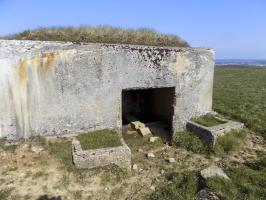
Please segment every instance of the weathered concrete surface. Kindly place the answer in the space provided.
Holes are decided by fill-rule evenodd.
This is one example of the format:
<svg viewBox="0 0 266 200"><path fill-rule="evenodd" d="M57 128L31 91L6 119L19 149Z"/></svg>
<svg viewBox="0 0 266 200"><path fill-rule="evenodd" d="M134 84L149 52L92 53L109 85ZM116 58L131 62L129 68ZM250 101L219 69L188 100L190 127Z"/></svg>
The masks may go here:
<svg viewBox="0 0 266 200"><path fill-rule="evenodd" d="M114 164L122 168L126 169L131 170L131 152L129 148L123 140L121 138L122 145L117 147L86 150L82 150L80 143L78 140L74 139L72 142L72 153L73 161L74 163L77 168L90 169L107 166L111 164Z"/></svg>
<svg viewBox="0 0 266 200"><path fill-rule="evenodd" d="M184 128L188 119L210 112L212 107L212 92L214 64L214 52L210 49L203 49L143 46L129 45L87 44L76 44L69 42L13 41L0 40L0 137L6 137L10 139L25 138L36 135L51 135L78 132L92 131L97 129L112 128L120 131L122 126L121 119L121 90L126 89L171 87L175 87L175 99L173 123L174 131Z"/></svg>
<svg viewBox="0 0 266 200"><path fill-rule="evenodd" d="M186 128L190 131L196 134L206 142L209 143L213 145L215 144L219 136L222 136L234 129L234 130L238 130L244 128L244 124L242 123L230 120L223 119L216 117L219 119L223 121L225 121L225 123L210 127L207 127L192 121L188 121Z"/></svg>

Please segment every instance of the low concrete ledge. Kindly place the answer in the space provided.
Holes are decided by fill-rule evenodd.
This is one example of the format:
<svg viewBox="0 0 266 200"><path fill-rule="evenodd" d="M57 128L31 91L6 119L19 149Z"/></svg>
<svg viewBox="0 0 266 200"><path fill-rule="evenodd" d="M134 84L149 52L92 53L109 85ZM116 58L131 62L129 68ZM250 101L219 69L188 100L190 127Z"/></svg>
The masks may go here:
<svg viewBox="0 0 266 200"><path fill-rule="evenodd" d="M124 139L121 139L122 145L117 147L107 148L96 149L86 150L82 150L80 142L76 139L73 139L72 144L72 153L73 161L76 167L81 169L91 169L99 167L103 167L108 165L113 164L117 165L118 167L125 168L129 170L131 169L131 151L130 149L123 140Z"/></svg>
<svg viewBox="0 0 266 200"><path fill-rule="evenodd" d="M224 135L234 129L238 130L244 128L244 124L242 123L230 120L223 119L218 117L215 118L219 119L226 122L225 123L210 127L207 127L192 121L188 121L187 125L186 126L187 130L188 130L196 134L203 140L206 142L214 145L215 144L218 137Z"/></svg>

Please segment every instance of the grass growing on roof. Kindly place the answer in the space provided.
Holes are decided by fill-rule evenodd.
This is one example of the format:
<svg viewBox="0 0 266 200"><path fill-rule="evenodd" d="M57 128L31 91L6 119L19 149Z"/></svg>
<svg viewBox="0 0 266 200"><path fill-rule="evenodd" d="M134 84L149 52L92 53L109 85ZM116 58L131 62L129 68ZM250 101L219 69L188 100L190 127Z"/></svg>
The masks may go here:
<svg viewBox="0 0 266 200"><path fill-rule="evenodd" d="M80 42L103 43L114 43L131 44L144 45L165 46L188 47L188 43L186 42L176 35L170 34L163 34L148 28L136 29L131 29L119 28L108 26L100 26L96 27L88 26L84 26L80 27L59 27L41 28L33 30L27 30L14 35L10 35L3 38L6 39L30 40L53 41L65 41Z"/></svg>
<svg viewBox="0 0 266 200"><path fill-rule="evenodd" d="M105 130L101 130L89 133L83 134L78 135L78 139L80 142L81 146L83 150L94 149L105 148L121 146L122 145L121 140L118 134L113 130L107 129L103 129Z"/></svg>
<svg viewBox="0 0 266 200"><path fill-rule="evenodd" d="M226 121L221 120L215 117L215 116L211 114L208 114L201 116L197 118L194 118L191 120L201 125L208 127L210 127L226 123Z"/></svg>

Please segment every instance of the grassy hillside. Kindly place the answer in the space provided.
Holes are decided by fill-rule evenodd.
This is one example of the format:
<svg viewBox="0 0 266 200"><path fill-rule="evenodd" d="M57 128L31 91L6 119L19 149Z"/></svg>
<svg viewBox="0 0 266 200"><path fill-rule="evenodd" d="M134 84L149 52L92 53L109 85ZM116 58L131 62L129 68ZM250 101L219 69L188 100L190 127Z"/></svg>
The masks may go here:
<svg viewBox="0 0 266 200"><path fill-rule="evenodd" d="M84 26L76 28L72 27L61 27L41 28L34 30L27 30L17 34L4 37L6 39L30 40L53 41L66 41L81 42L104 43L112 43L133 44L144 45L165 46L188 47L188 43L183 40L179 37L175 35L169 34L163 34L155 31L151 29L129 29L117 28L109 26L102 26L96 27Z"/></svg>
<svg viewBox="0 0 266 200"><path fill-rule="evenodd" d="M222 113L235 119L245 123L246 126L252 130L261 133L265 139L266 137L266 68L217 68L217 66L215 70L214 83L214 96L213 107L217 112Z"/></svg>

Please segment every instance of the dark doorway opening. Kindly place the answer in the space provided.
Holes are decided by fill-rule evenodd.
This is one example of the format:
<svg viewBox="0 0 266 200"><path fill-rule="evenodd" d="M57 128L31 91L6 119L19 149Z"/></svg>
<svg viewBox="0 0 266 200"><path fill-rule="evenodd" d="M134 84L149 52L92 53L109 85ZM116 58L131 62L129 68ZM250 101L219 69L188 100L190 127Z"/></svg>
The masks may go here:
<svg viewBox="0 0 266 200"><path fill-rule="evenodd" d="M166 88L156 88L144 89L122 90L122 118L123 124L130 123L132 119L136 119L146 124L150 128L152 132L157 132L154 134L163 133L165 137L167 132L167 137L171 137L172 129L172 125L174 110L174 105L175 87L168 87ZM160 129L161 131L157 131Z"/></svg>

